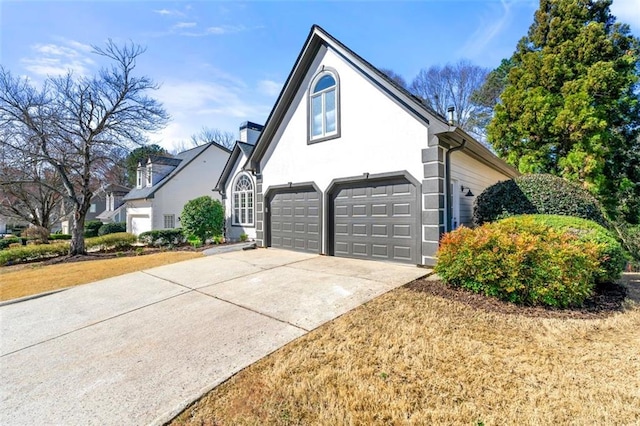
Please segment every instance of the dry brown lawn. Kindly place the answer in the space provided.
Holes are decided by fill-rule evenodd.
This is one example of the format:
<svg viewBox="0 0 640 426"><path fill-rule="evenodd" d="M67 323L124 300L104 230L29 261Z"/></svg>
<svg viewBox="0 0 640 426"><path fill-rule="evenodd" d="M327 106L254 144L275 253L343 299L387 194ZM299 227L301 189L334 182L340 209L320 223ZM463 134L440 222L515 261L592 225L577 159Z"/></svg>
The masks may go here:
<svg viewBox="0 0 640 426"><path fill-rule="evenodd" d="M631 302L624 311L589 319L531 317L476 308L464 303L403 287L374 300L295 341L239 373L184 411L172 424L221 425L303 424L308 425L482 424L489 425L520 424L640 424L640 310Z"/></svg>
<svg viewBox="0 0 640 426"><path fill-rule="evenodd" d="M92 282L98 280L159 266L178 262L203 256L198 252L164 252L147 255L75 262L68 262L50 265L44 264L31 264L0 268L0 302L12 299Z"/></svg>

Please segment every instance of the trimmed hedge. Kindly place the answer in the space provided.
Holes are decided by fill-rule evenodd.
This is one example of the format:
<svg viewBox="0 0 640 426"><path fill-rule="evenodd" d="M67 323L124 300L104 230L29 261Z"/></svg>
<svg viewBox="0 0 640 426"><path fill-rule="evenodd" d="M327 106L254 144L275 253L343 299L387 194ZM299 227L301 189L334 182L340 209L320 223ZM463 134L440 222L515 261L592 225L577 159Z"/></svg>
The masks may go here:
<svg viewBox="0 0 640 426"><path fill-rule="evenodd" d="M107 250L111 249L120 250L125 250L130 248L137 240L135 235L124 232L125 233L119 233L109 234L102 236L85 239L85 245L87 250L92 249Z"/></svg>
<svg viewBox="0 0 640 426"><path fill-rule="evenodd" d="M473 221L475 225L480 225L506 217L524 214L548 214L570 216L591 220L605 227L609 226L596 199L586 190L578 185L549 174L532 174L520 176L511 180L499 182L485 189L475 200L473 211Z"/></svg>
<svg viewBox="0 0 640 426"><path fill-rule="evenodd" d="M602 272L600 257L605 244L583 239L570 232L547 225L544 218L533 216L523 216L486 224L474 229L462 227L442 237L435 270L445 282L514 303L530 305L545 305L555 307L580 306L592 293L597 279Z"/></svg>
<svg viewBox="0 0 640 426"><path fill-rule="evenodd" d="M580 218L556 215L534 215L534 220L549 227L567 232L577 237L582 241L588 241L593 242L599 245L598 256L601 268L600 272L596 274L595 278L597 283L613 282L620 278L622 272L627 262L627 257L623 247L613 233L595 222ZM528 219L529 216L516 216L502 221L510 220L514 221L516 225Z"/></svg>
<svg viewBox="0 0 640 426"><path fill-rule="evenodd" d="M49 240L69 240L73 237L69 234L52 234L49 236Z"/></svg>
<svg viewBox="0 0 640 426"><path fill-rule="evenodd" d="M101 221L97 220L93 220L85 222L84 229L84 234L85 238L89 238L96 237L98 236L98 232L100 228L103 224Z"/></svg>
<svg viewBox="0 0 640 426"><path fill-rule="evenodd" d="M22 238L18 237L10 237L8 238L0 238L0 250L2 250L6 249L12 244L21 243L19 244L24 244Z"/></svg>
<svg viewBox="0 0 640 426"><path fill-rule="evenodd" d="M126 232L126 222L115 222L113 223L105 223L99 228L98 232L98 236L108 235L109 234Z"/></svg>
<svg viewBox="0 0 640 426"><path fill-rule="evenodd" d="M153 247L159 247L175 245L179 245L185 243L186 239L181 228L174 229L153 230L141 233L138 237L138 240L143 243Z"/></svg>
<svg viewBox="0 0 640 426"><path fill-rule="evenodd" d="M47 244L45 245L33 245L18 247L0 251L0 266L16 263L20 263L35 260L66 255L69 251L69 244Z"/></svg>

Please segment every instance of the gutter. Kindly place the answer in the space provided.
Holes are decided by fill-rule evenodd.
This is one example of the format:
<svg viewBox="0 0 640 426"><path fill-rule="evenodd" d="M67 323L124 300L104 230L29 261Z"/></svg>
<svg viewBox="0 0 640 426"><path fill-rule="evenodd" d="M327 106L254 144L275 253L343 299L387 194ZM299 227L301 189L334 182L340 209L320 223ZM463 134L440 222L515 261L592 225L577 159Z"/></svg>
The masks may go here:
<svg viewBox="0 0 640 426"><path fill-rule="evenodd" d="M445 232L448 232L452 230L452 213L451 209L452 203L451 178L450 167L450 155L454 152L463 150L466 144L466 139L462 139L462 143L458 146L453 148L448 149L445 155L445 194L446 203L445 201L446 211L446 227Z"/></svg>

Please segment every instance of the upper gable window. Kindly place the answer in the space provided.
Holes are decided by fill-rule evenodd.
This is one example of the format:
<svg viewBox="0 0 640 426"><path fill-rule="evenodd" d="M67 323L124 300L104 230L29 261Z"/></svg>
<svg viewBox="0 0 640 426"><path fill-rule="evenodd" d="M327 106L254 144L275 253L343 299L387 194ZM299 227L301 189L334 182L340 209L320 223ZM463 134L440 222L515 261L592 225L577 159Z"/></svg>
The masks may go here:
<svg viewBox="0 0 640 426"><path fill-rule="evenodd" d="M151 164L148 164L146 168L146 185L147 187L151 187L152 185L152 175L153 171L152 166Z"/></svg>
<svg viewBox="0 0 640 426"><path fill-rule="evenodd" d="M311 142L337 137L339 136L339 81L337 75L334 71L324 70L316 76L312 82L309 95L309 134Z"/></svg>

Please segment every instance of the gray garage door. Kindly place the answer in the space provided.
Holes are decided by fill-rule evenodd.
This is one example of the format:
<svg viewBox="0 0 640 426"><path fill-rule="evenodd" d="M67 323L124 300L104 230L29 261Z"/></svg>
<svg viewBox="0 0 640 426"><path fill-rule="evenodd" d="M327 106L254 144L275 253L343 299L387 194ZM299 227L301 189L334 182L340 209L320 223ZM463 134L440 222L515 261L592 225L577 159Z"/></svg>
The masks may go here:
<svg viewBox="0 0 640 426"><path fill-rule="evenodd" d="M332 197L332 217L333 254L339 256L385 260L417 264L418 260L417 243L419 236L417 221L418 210L416 196L417 187L403 178L370 183L354 184L337 188Z"/></svg>
<svg viewBox="0 0 640 426"><path fill-rule="evenodd" d="M320 249L320 195L314 190L310 189L305 191L276 193L270 200L270 220L271 246L274 247L319 253Z"/></svg>

